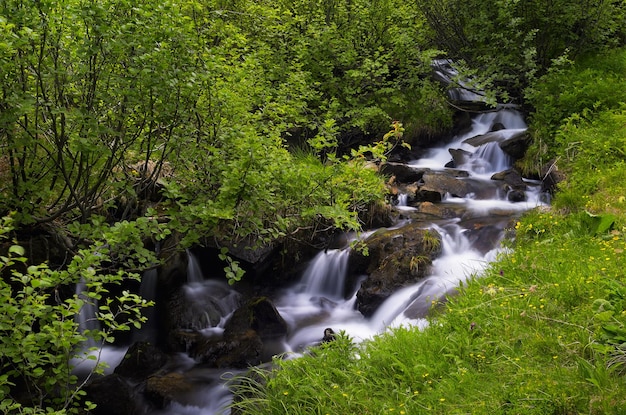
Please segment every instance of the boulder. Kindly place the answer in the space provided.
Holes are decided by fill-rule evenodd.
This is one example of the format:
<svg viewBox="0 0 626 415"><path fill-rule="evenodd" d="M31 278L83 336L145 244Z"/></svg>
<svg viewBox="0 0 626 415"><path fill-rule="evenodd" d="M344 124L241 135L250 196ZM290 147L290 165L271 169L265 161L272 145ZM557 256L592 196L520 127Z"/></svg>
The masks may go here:
<svg viewBox="0 0 626 415"><path fill-rule="evenodd" d="M502 133L494 131L484 134L472 137L468 139L464 140L464 143L471 145L475 147L479 147L482 145L487 144L492 142L496 142L501 143L504 139Z"/></svg>
<svg viewBox="0 0 626 415"><path fill-rule="evenodd" d="M450 149L448 150L452 157L452 162L447 164L446 163L446 167L451 168L464 165L464 164L468 163L471 158L472 153L466 150L460 149Z"/></svg>
<svg viewBox="0 0 626 415"><path fill-rule="evenodd" d="M192 345L188 354L198 362L209 367L220 368L237 368L241 369L260 364L261 362L261 354L263 350L263 342L258 334L253 329L246 332L230 336L220 340L205 338Z"/></svg>
<svg viewBox="0 0 626 415"><path fill-rule="evenodd" d="M449 207L443 206L442 205L429 202L424 202L417 205L417 210L421 213L425 213L441 219L449 219L454 218L459 216L459 212Z"/></svg>
<svg viewBox="0 0 626 415"><path fill-rule="evenodd" d="M115 368L114 373L130 379L141 380L156 372L165 366L168 361L168 356L159 349L148 342L136 342L129 348L120 364Z"/></svg>
<svg viewBox="0 0 626 415"><path fill-rule="evenodd" d="M501 180L505 182L510 188L517 189L526 190L527 186L523 179L521 175L517 170L513 169L509 169L504 171L493 174L491 177L492 180Z"/></svg>
<svg viewBox="0 0 626 415"><path fill-rule="evenodd" d="M491 180L500 180L504 182L504 186L503 188L507 195L507 199L512 202L526 201L526 192L527 186L520 173L513 169L509 169L492 175Z"/></svg>
<svg viewBox="0 0 626 415"><path fill-rule="evenodd" d="M492 126L490 130L492 132L494 132L506 129L506 126L501 122L495 122Z"/></svg>
<svg viewBox="0 0 626 415"><path fill-rule="evenodd" d="M84 389L86 393L85 399L96 404L96 408L89 412L94 415L109 415L113 414L120 415L139 415L142 411L138 404L137 393L127 380L116 373L102 377L94 379Z"/></svg>
<svg viewBox="0 0 626 415"><path fill-rule="evenodd" d="M438 203L442 201L443 196L441 191L424 187L416 191L415 195L412 199L413 202L417 202L422 203L420 202L431 203Z"/></svg>
<svg viewBox="0 0 626 415"><path fill-rule="evenodd" d="M441 252L441 237L437 232L427 229L422 229L418 223L411 223L401 228L395 229L382 229L376 232L364 241L368 251L368 256L357 250L351 252L348 266L350 275L357 276L368 274L357 293L357 306L360 312L366 316L372 315L383 301L400 288L413 283L424 277L432 263L432 259Z"/></svg>
<svg viewBox="0 0 626 415"><path fill-rule="evenodd" d="M512 158L516 160L523 158L531 142L531 136L525 131L521 132L517 133L510 137L499 143L500 148L507 154Z"/></svg>
<svg viewBox="0 0 626 415"><path fill-rule="evenodd" d="M270 343L274 340L287 335L287 324L280 315L272 302L267 297L257 297L250 300L244 305L236 310L226 323L224 329L223 338L218 339L201 336L187 335L189 342L189 355L206 366L221 368L229 367L236 368L244 368L261 363L264 346L264 342Z"/></svg>
<svg viewBox="0 0 626 415"><path fill-rule="evenodd" d="M438 192L442 198L446 193L456 197L466 197L472 190L468 182L459 179L447 172L429 172L424 174L422 178L424 184L420 187L420 191L425 192ZM436 202L436 200L427 200L432 202Z"/></svg>
<svg viewBox="0 0 626 415"><path fill-rule="evenodd" d="M281 337L287 335L287 324L271 301L265 297L258 297L250 299L246 304L235 311L231 317L226 323L224 329L224 338L233 338L252 330L256 332L263 339L269 339Z"/></svg>
<svg viewBox="0 0 626 415"><path fill-rule="evenodd" d="M518 202L522 202L527 200L526 193L523 191L515 189L510 189L507 193L507 200L514 203Z"/></svg>
<svg viewBox="0 0 626 415"><path fill-rule="evenodd" d="M167 302L167 313L165 317L165 324L167 332L167 351L172 352L185 352L189 344L188 334L209 327L215 327L220 321L224 313L222 306L218 300L217 295L206 292L198 291L193 298L189 298L189 295L185 293L185 289L181 288L175 292Z"/></svg>
<svg viewBox="0 0 626 415"><path fill-rule="evenodd" d="M145 387L144 395L149 402L155 407L161 409L165 408L171 402L182 395L192 391L194 386L183 374L174 372L162 375L152 376L147 379Z"/></svg>
<svg viewBox="0 0 626 415"><path fill-rule="evenodd" d="M491 250L497 247L502 237L503 232L501 227L487 224L487 225L477 224L474 228L467 231L466 235L472 247L484 255Z"/></svg>
<svg viewBox="0 0 626 415"><path fill-rule="evenodd" d="M380 170L381 174L389 176L394 176L396 182L403 183L410 183L420 181L425 171L424 169L418 169L412 168L406 164L394 163L385 163L380 166Z"/></svg>

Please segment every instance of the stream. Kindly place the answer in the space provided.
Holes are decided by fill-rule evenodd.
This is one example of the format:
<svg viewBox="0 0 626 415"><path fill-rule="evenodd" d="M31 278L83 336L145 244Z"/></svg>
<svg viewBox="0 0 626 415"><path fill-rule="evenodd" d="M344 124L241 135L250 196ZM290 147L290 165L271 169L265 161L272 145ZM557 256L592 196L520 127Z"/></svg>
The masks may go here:
<svg viewBox="0 0 626 415"><path fill-rule="evenodd" d="M352 295L345 297L344 293L349 247L321 251L310 262L298 283L279 292L272 299L289 328L289 336L266 352L268 360L272 354L286 353L296 356L309 346L319 343L325 328L330 327L337 331L344 331L357 342L367 340L391 327L403 325L423 327L428 324L424 318L411 318L417 308L424 315L433 301L448 293L472 275L478 275L502 250L499 246L484 253L474 248L460 219L456 218L423 224L425 228L434 227L442 236L442 254L434 261L428 277L411 286L400 289L385 301L370 318L365 318L355 307L358 284L353 289ZM445 197L441 204L456 207L463 206L464 217L489 217L507 212L507 220L496 221L504 226L510 219L526 210L542 205L539 183L527 182L526 201L511 203L491 178L492 174L511 168L511 159L493 142L476 147L463 143L466 139L490 132L497 122L506 127L496 132L505 139L525 129L526 125L521 115L513 109L506 109L482 114L475 117L470 131L458 136L444 146L430 150L424 157L409 163L410 167L444 170L451 159L449 149L460 149L471 153L465 164L455 168L469 172L468 180L478 181L482 192L464 197ZM208 415L226 413L220 410L230 402L230 394L222 377L222 371L197 368L191 360L181 355L181 366L198 384L198 389L156 414L161 415ZM225 319L234 311L233 298L236 294L225 284L218 286L216 282L190 275L187 289L202 298L214 291L224 310L223 317L217 325L205 328L207 335L220 335ZM414 207L407 206L407 197L400 193L396 209L409 216ZM198 268L190 267L191 272L201 272ZM396 224L399 228L411 218Z"/></svg>
<svg viewBox="0 0 626 415"><path fill-rule="evenodd" d="M466 154L463 164L455 166L454 170L467 172L465 180L472 181L473 187L481 190L462 197L446 195L438 205L460 211L462 216L428 222L411 215L418 209L409 205L409 197L402 193L397 195L396 207L400 219L395 226L400 229L410 221L421 220L420 226L434 229L442 236L442 254L433 261L429 275L415 284L402 288L385 300L372 316L366 318L356 308L356 294L361 282L352 287L352 294L345 296L345 291L349 246L319 252L310 262L297 283L277 292L271 299L288 326L288 334L284 339L265 346L261 356L268 362L272 356L281 353L296 357L308 347L319 343L327 326L336 332L343 331L358 343L367 340L391 327L404 326L424 327L429 323L423 318L433 302L451 292L469 277L480 274L502 249L498 241L488 241L492 249L476 249L476 240L470 240L469 233L473 218L488 218L490 225L499 226L499 232L492 238L501 238L503 228L524 211L544 204L538 183L526 180L525 201L510 202L500 183L490 179L493 174L511 168L511 159L498 147L498 142L525 130L526 126L521 114L512 108L503 108L497 111L479 114L473 118L471 130L454 138L444 146L431 149L420 159L411 161L407 166L435 172L450 169L446 166L451 160L451 149L461 150ZM166 408L157 412L145 410L147 414L162 415L207 415L228 414L226 407L232 400L226 382L236 371L203 368L187 355L181 352L170 366L169 370L184 374L186 380L194 384L194 390L182 393ZM187 283L183 290L190 304L201 314L203 304L210 302L214 309L220 310L219 318L205 317L206 325L195 329L212 338L221 336L226 322L237 306L240 295L225 283L207 279L194 256L188 251L189 261ZM496 140L476 147L465 143L466 139L487 133L497 135ZM149 274L143 280L142 293L148 297L154 296L155 277ZM135 336L135 340L149 340L155 335L148 328ZM106 356L115 356L108 362L113 368L121 358L120 352L105 351ZM368 238L369 232L358 237ZM499 129L493 133L495 124Z"/></svg>

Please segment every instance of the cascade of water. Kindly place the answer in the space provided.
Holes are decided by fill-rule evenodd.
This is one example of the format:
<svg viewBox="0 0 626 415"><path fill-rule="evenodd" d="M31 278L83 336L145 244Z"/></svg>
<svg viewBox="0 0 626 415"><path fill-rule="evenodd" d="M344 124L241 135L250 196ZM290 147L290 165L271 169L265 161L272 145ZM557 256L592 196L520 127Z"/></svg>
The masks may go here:
<svg viewBox="0 0 626 415"><path fill-rule="evenodd" d="M345 331L357 341L370 338L388 328L403 325L416 325L423 328L426 324L425 317L433 302L447 294L470 276L481 272L489 261L494 258L495 252L489 252L484 255L473 249L464 229L455 222L440 226L432 225L442 236L442 255L434 261L430 276L415 284L401 289L384 301L373 316L366 319L355 309L356 291L350 298L330 301L308 295L304 296L290 291L281 298L278 308L293 332L288 341L291 350L301 350L303 346L314 344L319 341L325 327L334 327ZM318 255L305 272L301 282L317 287L320 280L324 280L336 274L336 270L333 266L337 260L338 253L334 252L328 255ZM319 289L315 288L305 292L319 293ZM302 293L302 286L298 292Z"/></svg>
<svg viewBox="0 0 626 415"><path fill-rule="evenodd" d="M452 223L445 226L432 225L442 237L442 253L440 257L434 260L430 276L412 286L406 287L396 292L385 301L371 318L371 324L378 329L402 325L417 325L422 327L427 323L424 319L432 304L452 290L471 275L478 273L482 270L488 261L487 257L472 249L471 244L462 228L458 224ZM491 253L486 254L491 257Z"/></svg>
<svg viewBox="0 0 626 415"><path fill-rule="evenodd" d="M303 290L308 294L326 296L330 298L342 298L344 294L347 263L349 253L349 249L335 249L333 250L321 251L312 261L310 265L303 274L302 281Z"/></svg>
<svg viewBox="0 0 626 415"><path fill-rule="evenodd" d="M511 158L502 150L497 142L489 142L479 147L468 160L467 164L459 166L462 170L465 168L478 175L488 175L508 169L511 165Z"/></svg>
<svg viewBox="0 0 626 415"><path fill-rule="evenodd" d="M454 62L449 59L438 59L433 61L432 66L436 76L437 76L448 85L458 85L458 87L450 88L448 92L449 97L454 101L478 102L485 101L485 95L479 91L472 90L467 80L459 79L459 75L458 70L454 66Z"/></svg>
<svg viewBox="0 0 626 415"><path fill-rule="evenodd" d="M187 275L187 283L198 283L204 281L204 276L201 267L195 255L194 256L188 248L186 252L188 260Z"/></svg>
<svg viewBox="0 0 626 415"><path fill-rule="evenodd" d="M415 208L408 205L409 198L408 194L404 193L401 193L397 195L397 199L396 208L399 210L409 211L410 210L415 210Z"/></svg>
<svg viewBox="0 0 626 415"><path fill-rule="evenodd" d="M497 111L489 112L480 114L473 118L471 128L466 132L455 137L448 143L440 147L431 149L422 157L409 163L409 167L426 168L437 170L443 170L451 158L450 153L450 149L460 149L472 154L475 161L481 158L481 153L487 150L480 150L470 144L464 143L468 139L488 133L497 125L503 125L505 129L501 129L495 133L498 138L494 138L495 142L510 138L513 135L524 131L526 125L520 112L514 109L508 108L504 108ZM498 147L498 150L491 149L491 153L487 160L491 163L496 162L491 172L496 172L498 168L507 169L510 165L510 160ZM469 170L472 171L471 165Z"/></svg>
<svg viewBox="0 0 626 415"><path fill-rule="evenodd" d="M83 379L87 377L95 368L96 364L101 362L105 364L104 373L107 374L112 373L113 369L117 366L123 357L127 349L123 348L109 346L101 347L88 332L94 330L99 330L101 326L97 318L98 305L96 300L87 296L88 289L85 281L81 279L76 285L75 290L75 295L85 301L76 318L79 332L87 334L86 339L81 348L75 351L75 357L71 359L70 364L72 368L72 373Z"/></svg>
<svg viewBox="0 0 626 415"><path fill-rule="evenodd" d="M134 330L132 338L133 342L140 341L146 341L154 343L157 338L158 330L157 315L155 306L144 309L143 313L147 319L147 320L139 330ZM151 269L144 272L141 281L140 289L139 293L141 297L147 301L155 301L157 296L157 290L158 274L156 269Z"/></svg>
<svg viewBox="0 0 626 415"><path fill-rule="evenodd" d="M75 295L80 299L84 301L79 313L76 317L80 333L87 333L86 339L84 347L87 349L96 346L95 342L92 336L88 335L89 331L100 329L100 325L96 315L98 307L97 301L93 298L89 298L87 294L88 290L84 279L80 279L82 280L76 284L75 291Z"/></svg>
<svg viewBox="0 0 626 415"><path fill-rule="evenodd" d="M208 336L217 336L223 333L224 325L228 319L240 304L240 294L225 283L221 281L209 280L204 280L201 282L188 283L184 285L183 290L186 301L188 324L190 328L197 330Z"/></svg>
<svg viewBox="0 0 626 415"><path fill-rule="evenodd" d="M202 386L194 393L185 392L176 397L178 402L173 402L168 408L158 411L152 413L152 415L213 415L217 414L224 415L231 413L226 407L232 402L232 395L227 384L229 380L241 371L230 371L226 375L220 370L212 370L198 371L195 374L193 369L188 375L200 378Z"/></svg>

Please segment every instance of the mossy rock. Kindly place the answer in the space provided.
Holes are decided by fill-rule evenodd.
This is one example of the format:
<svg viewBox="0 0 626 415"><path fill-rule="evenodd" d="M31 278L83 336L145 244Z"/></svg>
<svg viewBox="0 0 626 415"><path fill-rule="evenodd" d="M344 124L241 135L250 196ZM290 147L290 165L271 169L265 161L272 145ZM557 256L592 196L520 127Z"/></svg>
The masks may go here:
<svg viewBox="0 0 626 415"><path fill-rule="evenodd" d="M381 229L368 238L364 243L367 247L368 255L355 250L351 255L349 264L350 274L356 277L365 274L369 275L361 286L357 293L357 304L359 311L366 316L371 316L383 301L400 288L415 283L426 276L432 264L432 260L441 253L441 236L435 231L431 229L425 229L418 223L412 223L397 229Z"/></svg>

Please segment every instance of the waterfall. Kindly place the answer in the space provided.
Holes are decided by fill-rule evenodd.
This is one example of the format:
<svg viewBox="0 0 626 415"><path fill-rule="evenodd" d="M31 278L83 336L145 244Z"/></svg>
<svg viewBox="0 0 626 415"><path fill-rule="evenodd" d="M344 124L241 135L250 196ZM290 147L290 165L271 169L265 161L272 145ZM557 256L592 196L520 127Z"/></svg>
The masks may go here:
<svg viewBox="0 0 626 415"><path fill-rule="evenodd" d="M408 165L412 167L436 170L444 170L446 165L450 160L450 149L459 149L471 153L471 162L464 166L457 166L462 169L466 168L472 173L493 173L510 168L511 162L510 157L499 148L498 143L526 130L526 125L520 112L511 108L502 108L496 111L480 114L473 118L470 130L453 138L450 142L440 147L432 148L420 159L411 161ZM491 133L493 142L484 144L478 148L466 143L467 139ZM491 131L498 125L505 128L497 131Z"/></svg>
<svg viewBox="0 0 626 415"><path fill-rule="evenodd" d="M126 352L127 348L123 348L110 346L102 346L96 343L95 339L89 334L89 331L96 330L100 330L100 324L97 318L98 305L96 300L87 296L88 289L85 281L82 279L75 287L75 294L77 298L84 300L83 306L75 317L78 327L79 332L85 334L86 340L79 349L74 352L74 356L70 361L70 366L72 369L72 373L82 379L86 378L95 368L96 364L101 363L105 363L104 374L110 374L113 370L120 362Z"/></svg>
<svg viewBox="0 0 626 415"><path fill-rule="evenodd" d="M304 273L302 279L303 290L308 294L321 295L333 298L341 298L344 294L349 249L336 249L319 252Z"/></svg>
<svg viewBox="0 0 626 415"><path fill-rule="evenodd" d="M490 142L480 146L472 155L466 165L458 166L461 168L465 168L478 175L488 175L508 169L511 165L511 158L502 150L497 142Z"/></svg>
<svg viewBox="0 0 626 415"><path fill-rule="evenodd" d="M146 341L154 343L157 340L158 328L156 305L148 308L144 309L143 313L147 319L140 329L134 331L132 338L133 342L140 341ZM151 269L144 272L141 281L140 289L139 293L141 297L147 301L156 301L157 297L157 290L158 274L156 269Z"/></svg>
<svg viewBox="0 0 626 415"><path fill-rule="evenodd" d="M187 270L187 283L198 283L204 281L204 276L201 267L195 255L194 256L188 248L186 251L188 261Z"/></svg>
<svg viewBox="0 0 626 415"><path fill-rule="evenodd" d="M448 85L458 85L457 87L451 88L448 92L449 97L454 101L477 102L481 102L485 101L485 95L479 92L475 92L469 88L467 80L463 80L459 79L459 73L454 67L454 62L449 59L438 59L433 61L432 65L435 76Z"/></svg>
<svg viewBox="0 0 626 415"><path fill-rule="evenodd" d="M185 284L183 288L184 296L186 300L186 310L185 315L187 316L188 328L199 331L208 336L217 336L223 333L224 324L240 304L240 294L229 286L225 282L212 280L204 280L201 282L194 282Z"/></svg>
<svg viewBox="0 0 626 415"><path fill-rule="evenodd" d="M84 346L85 350L96 346L95 340L93 338L89 333L91 331L100 330L100 325L97 316L98 305L96 300L88 296L88 289L84 279L81 278L80 282L75 285L75 294L77 298L83 300L83 304L76 318L79 332L86 336L86 340Z"/></svg>
<svg viewBox="0 0 626 415"><path fill-rule="evenodd" d="M410 206L408 206L409 199L409 195L405 193L401 193L397 194L396 209L401 210L406 210L404 211L411 210L415 210L415 208Z"/></svg>

